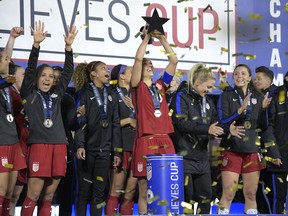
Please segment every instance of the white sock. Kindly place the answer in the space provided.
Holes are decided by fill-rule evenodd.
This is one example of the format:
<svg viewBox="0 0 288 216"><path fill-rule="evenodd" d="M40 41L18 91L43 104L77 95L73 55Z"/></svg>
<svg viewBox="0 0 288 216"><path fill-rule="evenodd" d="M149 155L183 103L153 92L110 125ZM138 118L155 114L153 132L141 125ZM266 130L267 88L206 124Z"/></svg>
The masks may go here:
<svg viewBox="0 0 288 216"><path fill-rule="evenodd" d="M229 209L224 208L222 209L218 208L218 214L221 215L228 215L229 213Z"/></svg>
<svg viewBox="0 0 288 216"><path fill-rule="evenodd" d="M248 209L246 212L246 214L258 214L258 210L256 209Z"/></svg>

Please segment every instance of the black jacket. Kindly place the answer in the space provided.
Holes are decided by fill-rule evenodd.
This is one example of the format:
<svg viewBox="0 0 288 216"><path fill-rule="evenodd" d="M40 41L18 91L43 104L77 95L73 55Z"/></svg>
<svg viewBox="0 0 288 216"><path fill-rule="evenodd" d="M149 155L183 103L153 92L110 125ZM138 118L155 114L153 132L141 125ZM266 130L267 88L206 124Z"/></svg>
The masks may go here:
<svg viewBox="0 0 288 216"><path fill-rule="evenodd" d="M183 154L185 159L188 159L198 161L208 160L207 150L207 146L209 142L209 136L208 131L211 124L217 121L217 112L212 99L206 96L206 110L207 114L206 123L203 123L203 119L201 113L202 97L192 89L188 90L188 86L184 84L181 85L182 88L177 89L176 96L172 100L170 107L173 111L172 119L173 121L175 132L173 139L175 147L177 153Z"/></svg>
<svg viewBox="0 0 288 216"><path fill-rule="evenodd" d="M79 106L85 105L85 115L79 119L79 123L80 129L76 133L75 142L77 148L84 147L86 151L95 152L114 152L116 156L121 156L122 146L121 142L120 123L118 111L118 98L111 94L110 89L106 88L108 92L107 111L108 128L103 128L100 124L100 113L99 109L92 87L88 84L78 92L77 105ZM103 102L103 89L97 88L101 96Z"/></svg>

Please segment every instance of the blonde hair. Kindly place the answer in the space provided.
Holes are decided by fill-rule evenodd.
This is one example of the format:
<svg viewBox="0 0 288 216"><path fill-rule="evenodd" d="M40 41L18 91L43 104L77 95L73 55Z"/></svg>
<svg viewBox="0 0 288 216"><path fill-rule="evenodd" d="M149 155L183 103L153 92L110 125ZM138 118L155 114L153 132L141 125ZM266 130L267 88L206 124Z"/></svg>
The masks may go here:
<svg viewBox="0 0 288 216"><path fill-rule="evenodd" d="M196 80L198 80L202 83L207 81L208 80L216 80L216 76L215 75L210 68L207 68L205 64L201 63L198 63L193 66L188 73L188 88L194 88L194 84Z"/></svg>

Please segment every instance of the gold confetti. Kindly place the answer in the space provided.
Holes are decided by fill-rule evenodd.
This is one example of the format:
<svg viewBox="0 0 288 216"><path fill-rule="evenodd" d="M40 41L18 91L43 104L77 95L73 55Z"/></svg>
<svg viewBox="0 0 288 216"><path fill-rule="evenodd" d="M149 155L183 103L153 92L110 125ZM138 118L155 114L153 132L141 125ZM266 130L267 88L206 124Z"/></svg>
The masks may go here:
<svg viewBox="0 0 288 216"><path fill-rule="evenodd" d="M275 146L277 144L273 141L269 142L264 143L265 148L267 148Z"/></svg>
<svg viewBox="0 0 288 216"><path fill-rule="evenodd" d="M96 176L96 180L98 181L102 181L103 182L104 181L102 177L100 176Z"/></svg>
<svg viewBox="0 0 288 216"><path fill-rule="evenodd" d="M208 40L211 40L216 41L216 38L214 37L208 37Z"/></svg>
<svg viewBox="0 0 288 216"><path fill-rule="evenodd" d="M189 21L192 21L197 19L197 17L193 17L189 18Z"/></svg>
<svg viewBox="0 0 288 216"><path fill-rule="evenodd" d="M215 152L212 152L212 156L214 157L221 156L221 152L217 151L213 151Z"/></svg>
<svg viewBox="0 0 288 216"><path fill-rule="evenodd" d="M13 169L13 164L5 164L4 167L9 169Z"/></svg>
<svg viewBox="0 0 288 216"><path fill-rule="evenodd" d="M148 203L151 203L159 199L159 196L156 196L148 198Z"/></svg>
<svg viewBox="0 0 288 216"><path fill-rule="evenodd" d="M285 4L284 11L288 12L288 2Z"/></svg>
<svg viewBox="0 0 288 216"><path fill-rule="evenodd" d="M224 12L233 12L233 10L224 10Z"/></svg>
<svg viewBox="0 0 288 216"><path fill-rule="evenodd" d="M198 48L195 44L193 48L197 51L198 51Z"/></svg>
<svg viewBox="0 0 288 216"><path fill-rule="evenodd" d="M223 29L218 25L217 24L216 28L219 32L220 31Z"/></svg>
<svg viewBox="0 0 288 216"><path fill-rule="evenodd" d="M141 34L141 32L138 32L137 35L136 33L134 37L136 38L140 36Z"/></svg>
<svg viewBox="0 0 288 216"><path fill-rule="evenodd" d="M173 109L170 109L168 115L171 117L174 111Z"/></svg>
<svg viewBox="0 0 288 216"><path fill-rule="evenodd" d="M88 24L83 24L79 27L82 28L88 28Z"/></svg>
<svg viewBox="0 0 288 216"><path fill-rule="evenodd" d="M176 114L175 117L178 118L182 118L186 121L188 118L188 116L183 114Z"/></svg>
<svg viewBox="0 0 288 216"><path fill-rule="evenodd" d="M191 46L185 45L185 48L189 48L189 50L191 50Z"/></svg>
<svg viewBox="0 0 288 216"><path fill-rule="evenodd" d="M238 17L238 21L244 25L246 24L246 20L245 22L239 15Z"/></svg>
<svg viewBox="0 0 288 216"><path fill-rule="evenodd" d="M25 99L22 100L22 105L25 105L27 102L27 100Z"/></svg>
<svg viewBox="0 0 288 216"><path fill-rule="evenodd" d="M243 53L236 53L231 55L233 56L231 57L239 56L243 55Z"/></svg>
<svg viewBox="0 0 288 216"><path fill-rule="evenodd" d="M229 49L227 48L221 47L221 51L224 52L229 52Z"/></svg>
<svg viewBox="0 0 288 216"><path fill-rule="evenodd" d="M150 53L150 51L146 51L145 53L146 55Z"/></svg>
<svg viewBox="0 0 288 216"><path fill-rule="evenodd" d="M172 55L176 55L176 53L174 52L166 52L165 50L161 50L159 51L169 56Z"/></svg>
<svg viewBox="0 0 288 216"><path fill-rule="evenodd" d="M251 13L247 15L249 16L248 17L252 19L257 19L258 20L262 19L262 15L261 14Z"/></svg>
<svg viewBox="0 0 288 216"><path fill-rule="evenodd" d="M110 80L109 83L111 85L116 85L118 82L118 80Z"/></svg>
<svg viewBox="0 0 288 216"><path fill-rule="evenodd" d="M215 150L220 151L224 151L226 149L222 147L217 147L217 149Z"/></svg>
<svg viewBox="0 0 288 216"><path fill-rule="evenodd" d="M177 47L177 45L175 44L169 44L170 47Z"/></svg>
<svg viewBox="0 0 288 216"><path fill-rule="evenodd" d="M261 37L259 37L257 38L251 39L248 41L253 42L261 40Z"/></svg>
<svg viewBox="0 0 288 216"><path fill-rule="evenodd" d="M184 9L184 13L186 13L188 11L188 7L185 7Z"/></svg>
<svg viewBox="0 0 288 216"><path fill-rule="evenodd" d="M186 208L191 210L193 208L192 204L182 201L181 204L182 207Z"/></svg>
<svg viewBox="0 0 288 216"><path fill-rule="evenodd" d="M250 164L251 166L253 162L251 161L243 165L243 168L246 168L250 166Z"/></svg>
<svg viewBox="0 0 288 216"><path fill-rule="evenodd" d="M144 160L148 162L149 160L147 156L143 155L142 158Z"/></svg>
<svg viewBox="0 0 288 216"><path fill-rule="evenodd" d="M264 159L265 160L269 162L272 162L273 160L271 157L265 156Z"/></svg>
<svg viewBox="0 0 288 216"><path fill-rule="evenodd" d="M167 200L161 200L157 202L157 205L162 206L167 206L168 204Z"/></svg>
<svg viewBox="0 0 288 216"><path fill-rule="evenodd" d="M121 152L119 153L123 152L123 148L119 148L115 147L114 150L114 152Z"/></svg>
<svg viewBox="0 0 288 216"><path fill-rule="evenodd" d="M194 120L196 120L200 118L199 116L195 116L191 119Z"/></svg>
<svg viewBox="0 0 288 216"><path fill-rule="evenodd" d="M159 146L150 146L147 148L151 149L156 150L154 149L159 149Z"/></svg>
<svg viewBox="0 0 288 216"><path fill-rule="evenodd" d="M217 184L217 182L215 181L212 182L212 187L216 186Z"/></svg>
<svg viewBox="0 0 288 216"><path fill-rule="evenodd" d="M105 201L101 203L96 205L97 209L99 209L106 205L106 202Z"/></svg>
<svg viewBox="0 0 288 216"><path fill-rule="evenodd" d="M186 150L182 151L177 155L183 156L186 156L188 153L188 151Z"/></svg>
<svg viewBox="0 0 288 216"><path fill-rule="evenodd" d="M250 54L243 54L243 56L247 59L245 60L256 59L256 55Z"/></svg>
<svg viewBox="0 0 288 216"><path fill-rule="evenodd" d="M264 189L264 193L267 194L271 191L271 189L267 187Z"/></svg>
<svg viewBox="0 0 288 216"><path fill-rule="evenodd" d="M144 3L144 8L146 6L150 6L150 3Z"/></svg>
<svg viewBox="0 0 288 216"><path fill-rule="evenodd" d="M189 176L186 176L185 179L184 186L187 186L189 182Z"/></svg>

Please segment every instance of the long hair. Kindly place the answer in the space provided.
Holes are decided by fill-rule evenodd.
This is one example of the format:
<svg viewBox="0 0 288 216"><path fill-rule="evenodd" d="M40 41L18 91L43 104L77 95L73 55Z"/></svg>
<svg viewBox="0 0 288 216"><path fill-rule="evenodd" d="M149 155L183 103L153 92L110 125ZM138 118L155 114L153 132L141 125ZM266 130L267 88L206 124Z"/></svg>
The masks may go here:
<svg viewBox="0 0 288 216"><path fill-rule="evenodd" d="M75 69L72 78L76 91L78 91L79 90L89 82L93 81L92 80L90 75L92 71L94 71L97 66L104 62L98 61L93 61L88 64L85 62L78 64Z"/></svg>
<svg viewBox="0 0 288 216"><path fill-rule="evenodd" d="M233 77L234 75L234 74L237 68L242 67L246 68L248 72L248 73L251 78L250 82L248 84L248 88L251 90L255 90L255 87L252 80L252 74L251 70L249 66L245 64L239 64L234 68L233 73Z"/></svg>
<svg viewBox="0 0 288 216"><path fill-rule="evenodd" d="M16 72L18 68L22 68L22 66L16 64L11 60L9 64L9 74L11 75L15 75Z"/></svg>
<svg viewBox="0 0 288 216"><path fill-rule="evenodd" d="M216 76L215 75L212 71L211 69L207 68L206 69L206 65L202 63L198 63L193 66L188 73L188 89L194 88L194 84L196 80L198 80L202 83L212 79L212 80L216 80Z"/></svg>

